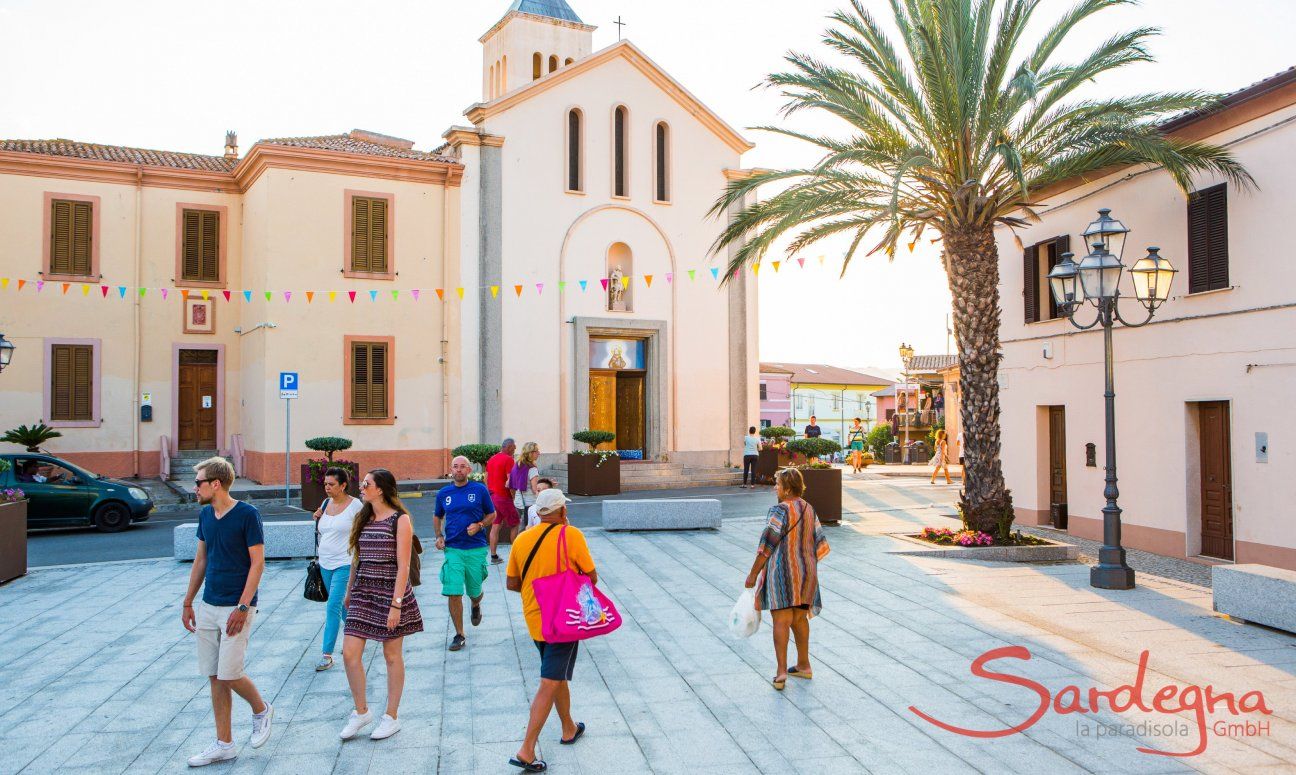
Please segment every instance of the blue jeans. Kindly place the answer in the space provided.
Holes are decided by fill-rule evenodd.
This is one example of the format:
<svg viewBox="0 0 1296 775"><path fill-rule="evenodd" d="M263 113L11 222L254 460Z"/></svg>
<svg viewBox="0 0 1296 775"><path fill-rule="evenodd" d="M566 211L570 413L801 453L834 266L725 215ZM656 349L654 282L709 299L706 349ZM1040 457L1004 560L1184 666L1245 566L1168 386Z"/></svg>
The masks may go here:
<svg viewBox="0 0 1296 775"><path fill-rule="evenodd" d="M347 564L333 570L321 568L323 581L328 591L328 599L326 605L326 621L323 635L322 650L324 654L333 654L339 630L346 619L346 613L343 603L347 588L351 566Z"/></svg>

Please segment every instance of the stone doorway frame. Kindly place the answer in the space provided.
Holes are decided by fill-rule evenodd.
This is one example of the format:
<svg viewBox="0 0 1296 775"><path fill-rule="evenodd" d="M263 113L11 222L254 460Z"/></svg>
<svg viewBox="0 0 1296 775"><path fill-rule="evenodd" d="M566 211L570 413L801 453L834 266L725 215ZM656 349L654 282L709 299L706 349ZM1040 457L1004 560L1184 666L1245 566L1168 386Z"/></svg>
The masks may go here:
<svg viewBox="0 0 1296 775"><path fill-rule="evenodd" d="M670 395L667 371L670 361L667 321L617 318L583 317L573 317L574 339L574 371L575 424L569 433L587 428L589 420L589 342L591 338L610 337L646 340L645 362L646 370L645 409L647 416L645 443L645 460L658 460L668 452L668 430L670 426ZM576 444L569 436L564 441L564 447L574 449Z"/></svg>

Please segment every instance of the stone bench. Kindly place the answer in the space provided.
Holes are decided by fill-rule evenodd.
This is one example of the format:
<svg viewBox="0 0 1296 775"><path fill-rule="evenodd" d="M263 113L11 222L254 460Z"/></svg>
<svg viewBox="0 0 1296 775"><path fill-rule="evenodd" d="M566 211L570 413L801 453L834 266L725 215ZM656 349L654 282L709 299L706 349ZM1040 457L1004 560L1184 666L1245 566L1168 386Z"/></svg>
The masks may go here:
<svg viewBox="0 0 1296 775"><path fill-rule="evenodd" d="M602 523L605 530L649 530L718 529L721 525L721 502L717 499L634 499L630 500L607 500L602 502Z"/></svg>
<svg viewBox="0 0 1296 775"><path fill-rule="evenodd" d="M1232 566L1222 565L1212 567L1213 606L1215 611L1246 621L1296 633L1296 571L1257 564L1241 564Z"/></svg>
<svg viewBox="0 0 1296 775"><path fill-rule="evenodd" d="M265 559L279 559L313 557L315 552L314 535L314 521L309 519L304 521L263 521L263 531L265 539ZM197 522L178 524L173 530L173 546L175 559L183 561L192 561L195 556L197 544Z"/></svg>

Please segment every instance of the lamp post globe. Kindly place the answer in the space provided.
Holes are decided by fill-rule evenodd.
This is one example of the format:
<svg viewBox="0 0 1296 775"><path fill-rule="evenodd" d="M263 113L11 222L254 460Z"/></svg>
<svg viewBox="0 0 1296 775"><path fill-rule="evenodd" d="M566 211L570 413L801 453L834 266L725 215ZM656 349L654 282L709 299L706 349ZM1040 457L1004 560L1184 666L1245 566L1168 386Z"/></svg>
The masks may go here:
<svg viewBox="0 0 1296 775"><path fill-rule="evenodd" d="M1118 292L1120 277L1124 267L1118 257L1109 252L1101 242L1094 242L1093 251L1082 260L1078 266L1079 278L1085 297L1096 305L1115 298Z"/></svg>
<svg viewBox="0 0 1296 775"><path fill-rule="evenodd" d="M1159 254L1160 247L1149 247L1147 256L1138 260L1129 271L1135 290L1136 297L1148 310L1153 310L1168 299L1171 285L1178 270L1173 267L1170 261Z"/></svg>
<svg viewBox="0 0 1296 775"><path fill-rule="evenodd" d="M1064 252L1061 256L1059 261L1048 274L1048 282L1055 302L1060 310L1067 310L1084 302L1084 296L1083 288L1078 281L1078 265L1073 261L1074 254L1070 252Z"/></svg>
<svg viewBox="0 0 1296 775"><path fill-rule="evenodd" d="M1118 261L1122 258L1125 241L1130 230L1119 220L1111 217L1109 208L1098 209L1098 217L1088 225L1082 235L1086 245L1092 245L1096 242L1100 243L1105 251L1114 255Z"/></svg>
<svg viewBox="0 0 1296 775"><path fill-rule="evenodd" d="M0 332L0 371L2 371L10 365L15 347L13 343L5 338Z"/></svg>

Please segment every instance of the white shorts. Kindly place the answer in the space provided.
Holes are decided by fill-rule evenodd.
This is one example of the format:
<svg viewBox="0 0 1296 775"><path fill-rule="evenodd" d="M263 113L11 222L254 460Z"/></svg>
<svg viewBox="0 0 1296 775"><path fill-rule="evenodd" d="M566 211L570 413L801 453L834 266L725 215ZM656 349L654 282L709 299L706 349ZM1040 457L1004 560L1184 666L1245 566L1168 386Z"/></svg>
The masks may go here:
<svg viewBox="0 0 1296 775"><path fill-rule="evenodd" d="M245 676L244 663L253 623L257 612L255 607L250 608L243 627L236 636L228 636L225 631L228 619L237 606L212 606L199 599L195 605L198 664L200 675L207 677L214 676L221 680L237 680Z"/></svg>

